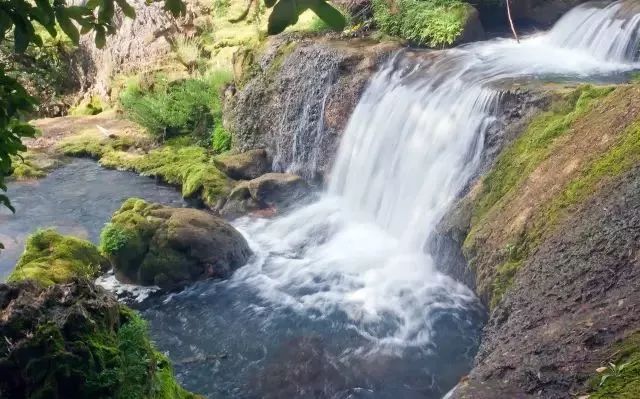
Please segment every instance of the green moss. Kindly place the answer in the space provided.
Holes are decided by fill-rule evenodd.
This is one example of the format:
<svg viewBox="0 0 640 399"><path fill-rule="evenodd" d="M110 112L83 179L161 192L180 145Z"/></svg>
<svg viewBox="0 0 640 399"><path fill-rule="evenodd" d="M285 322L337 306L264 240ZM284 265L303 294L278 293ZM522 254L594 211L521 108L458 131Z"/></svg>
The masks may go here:
<svg viewBox="0 0 640 399"><path fill-rule="evenodd" d="M374 19L379 28L385 33L405 39L420 45L426 45L432 47L440 47L453 44L463 32L470 12L467 4L457 0L440 0L432 1L410 0L399 0L391 3L386 0L373 0Z"/></svg>
<svg viewBox="0 0 640 399"><path fill-rule="evenodd" d="M107 107L103 103L99 96L93 95L86 101L82 102L75 107L70 110L70 114L74 116L80 116L95 115L99 114L104 111Z"/></svg>
<svg viewBox="0 0 640 399"><path fill-rule="evenodd" d="M127 136L114 136L106 137L101 133L93 129L89 129L78 134L64 138L57 145L57 149L65 155L77 157L88 157L98 159L108 152L116 150L126 150L142 144L133 137Z"/></svg>
<svg viewBox="0 0 640 399"><path fill-rule="evenodd" d="M588 398L595 399L634 399L640 397L640 333L636 333L614 346L613 351L614 354L611 359L606 370L592 378L590 384L593 388Z"/></svg>
<svg viewBox="0 0 640 399"><path fill-rule="evenodd" d="M117 265L120 272L132 279L136 276L140 264L148 253L148 243L158 226L158 221L148 217L153 210L157 209L158 205L148 203L141 199L129 198L112 217L111 222L107 224L101 233L100 250Z"/></svg>
<svg viewBox="0 0 640 399"><path fill-rule="evenodd" d="M214 166L207 151L203 148L198 146L187 146L175 145L170 142L167 146L153 150L143 155L136 155L118 151L113 151L105 154L100 161L103 166L108 167L135 171L143 175L157 177L169 184L181 186L183 196L187 198L199 195L207 205L214 205L217 199L229 192L229 185L227 177Z"/></svg>
<svg viewBox="0 0 640 399"><path fill-rule="evenodd" d="M548 157L553 150L553 145L556 139L566 133L576 120L590 110L595 100L609 94L614 88L597 88L586 86L578 89L562 100L554 104L553 109L535 118L529 125L527 129L514 143L501 153L494 168L482 181L482 190L476 202L472 222L479 225L481 220L487 213L494 206L510 192L518 189L520 185L541 162Z"/></svg>
<svg viewBox="0 0 640 399"><path fill-rule="evenodd" d="M67 282L75 278L94 279L109 267L109 262L102 256L94 245L87 241L73 237L62 235L52 229L38 231L30 236L27 240L25 250L7 281L34 280L43 285L48 286L53 284Z"/></svg>
<svg viewBox="0 0 640 399"><path fill-rule="evenodd" d="M13 170L9 178L21 181L41 178L46 176L50 170L54 169L62 163L61 161L45 153L28 150L28 151L19 154L20 156L11 157Z"/></svg>

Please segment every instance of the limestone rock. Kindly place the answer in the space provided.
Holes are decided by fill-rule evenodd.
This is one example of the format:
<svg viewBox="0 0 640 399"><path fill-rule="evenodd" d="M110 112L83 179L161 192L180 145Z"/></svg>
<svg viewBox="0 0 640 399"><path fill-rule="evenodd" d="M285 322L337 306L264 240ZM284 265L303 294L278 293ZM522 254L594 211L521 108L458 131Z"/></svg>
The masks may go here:
<svg viewBox="0 0 640 399"><path fill-rule="evenodd" d="M214 165L232 179L241 180L249 180L254 179L270 171L270 165L266 150L262 149L256 149L247 151L243 153L230 155L220 155L214 159Z"/></svg>
<svg viewBox="0 0 640 399"><path fill-rule="evenodd" d="M205 211L186 208L172 208L146 202L139 199L128 199L113 216L110 224L106 226L101 235L101 247L111 260L119 279L143 285L157 285L165 289L179 288L191 282L211 277L226 278L237 268L244 265L252 254L244 237L230 225L221 219Z"/></svg>

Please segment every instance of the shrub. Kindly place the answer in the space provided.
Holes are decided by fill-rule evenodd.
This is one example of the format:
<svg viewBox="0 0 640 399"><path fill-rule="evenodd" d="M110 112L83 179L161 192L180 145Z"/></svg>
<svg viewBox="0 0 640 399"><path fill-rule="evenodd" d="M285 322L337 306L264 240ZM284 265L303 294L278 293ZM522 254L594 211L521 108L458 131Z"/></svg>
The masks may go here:
<svg viewBox="0 0 640 399"><path fill-rule="evenodd" d="M420 45L426 45L432 47L439 47L453 44L463 31L468 15L468 6L459 0L373 0L374 19L379 28L385 33L403 38Z"/></svg>
<svg viewBox="0 0 640 399"><path fill-rule="evenodd" d="M143 86L139 82L131 84L125 89L120 99L123 108L127 117L143 126L154 136L164 139L181 135L192 135L197 141L209 144L217 136L216 142L230 143L230 136L222 126L222 104L221 91L225 84L232 79L232 73L225 71L216 71L200 79L188 79L172 82L168 82L160 76L155 76L152 82L148 82ZM216 150L223 151L228 149L228 144L225 145Z"/></svg>

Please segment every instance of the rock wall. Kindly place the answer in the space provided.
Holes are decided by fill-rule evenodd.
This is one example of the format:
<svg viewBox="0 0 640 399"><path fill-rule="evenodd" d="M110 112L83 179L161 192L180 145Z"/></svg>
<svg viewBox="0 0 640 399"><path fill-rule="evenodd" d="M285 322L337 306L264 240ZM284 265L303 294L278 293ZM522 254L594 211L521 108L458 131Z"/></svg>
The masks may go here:
<svg viewBox="0 0 640 399"><path fill-rule="evenodd" d="M634 385L640 352L636 346L622 353L620 348L640 332L638 281L640 273L638 257L640 228L640 204L637 200L640 187L640 109L636 100L640 94L640 86L631 84L614 87L579 87L554 94L546 112L534 116L516 138L506 144L488 170L441 223L441 234L452 248L463 248L458 252L445 252L453 262L449 272L473 286L490 310L490 316L474 368L453 393L452 398L521 398L528 397L563 398L590 394L594 398L637 397ZM631 371L611 373L603 385L598 384L610 364L628 363Z"/></svg>
<svg viewBox="0 0 640 399"><path fill-rule="evenodd" d="M265 148L271 160L274 171L296 173L309 180L322 180L328 173L341 135L369 77L375 72L380 62L397 47L392 44L377 44L358 40L334 41L327 39L304 39L289 37L270 39L263 51L257 54L250 53L238 58L236 64L245 63L236 67L236 91L230 91L225 104L225 123L233 134L233 148L240 152L258 148Z"/></svg>

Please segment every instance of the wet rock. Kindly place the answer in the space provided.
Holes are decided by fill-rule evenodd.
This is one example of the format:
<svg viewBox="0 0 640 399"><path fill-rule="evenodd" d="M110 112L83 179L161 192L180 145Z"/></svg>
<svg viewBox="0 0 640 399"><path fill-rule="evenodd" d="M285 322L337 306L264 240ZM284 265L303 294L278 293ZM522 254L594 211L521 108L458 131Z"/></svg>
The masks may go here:
<svg viewBox="0 0 640 399"><path fill-rule="evenodd" d="M304 200L311 192L310 186L299 176L286 173L269 173L252 180L240 183L233 189L221 210L221 214L225 217L230 218L236 217L256 210L271 209L278 211L285 209Z"/></svg>
<svg viewBox="0 0 640 399"><path fill-rule="evenodd" d="M145 324L135 313L118 303L114 296L89 282L76 281L44 288L31 281L24 281L10 284L0 284L0 351L0 397L8 399L37 398L61 399L66 398L137 398L163 396L185 399L197 397L178 387L167 359L153 348L146 334Z"/></svg>
<svg viewBox="0 0 640 399"><path fill-rule="evenodd" d="M101 247L112 262L118 279L142 285L156 285L165 289L176 289L194 281L211 277L226 278L237 268L244 265L252 254L244 237L230 225L221 219L205 211L186 208L172 208L146 202L139 199L128 199L114 215L101 234Z"/></svg>
<svg viewBox="0 0 640 399"><path fill-rule="evenodd" d="M236 61L236 88L235 94L230 91L225 101L225 124L234 134L233 147L239 152L263 147L273 161L272 169L277 172L289 172L297 174L308 180L321 180L329 171L342 133L350 115L357 103L369 77L375 72L380 61L396 49L396 45L375 43L358 40L303 39L287 35L269 39L261 54L237 54Z"/></svg>
<svg viewBox="0 0 640 399"><path fill-rule="evenodd" d="M270 171L270 163L267 156L266 150L262 149L254 149L239 154L225 155L220 155L214 159L214 164L224 173L232 179L241 180L248 180L255 179Z"/></svg>

